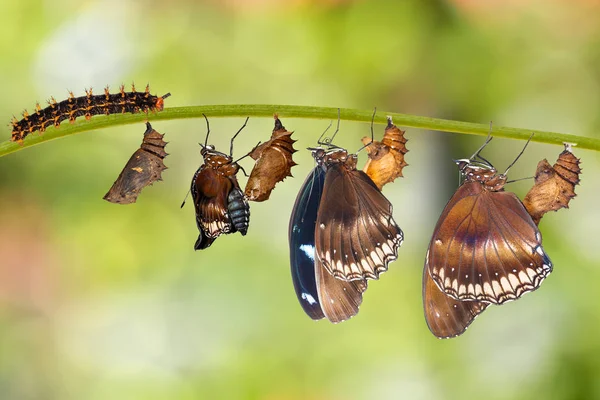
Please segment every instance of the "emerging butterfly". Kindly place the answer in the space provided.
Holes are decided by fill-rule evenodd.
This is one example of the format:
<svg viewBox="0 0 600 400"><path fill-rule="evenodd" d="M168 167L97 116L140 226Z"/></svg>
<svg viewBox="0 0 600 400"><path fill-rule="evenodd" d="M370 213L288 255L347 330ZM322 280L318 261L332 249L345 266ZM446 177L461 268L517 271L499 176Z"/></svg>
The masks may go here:
<svg viewBox="0 0 600 400"><path fill-rule="evenodd" d="M387 270L388 263L395 259L404 234L392 218L392 206L369 177L362 171L356 170L357 156L331 144L330 140L318 144L327 144L328 150L320 147L310 149L317 165L309 175L301 188L292 212L289 229L290 257L293 281L297 296L305 312L313 319L327 318L332 322L341 322L356 314L362 301L362 294L367 288L367 279L377 279L380 273Z"/></svg>
<svg viewBox="0 0 600 400"><path fill-rule="evenodd" d="M514 193L504 191L508 171L523 153L525 148L503 174L498 174L495 168L478 153L491 141L491 136L470 158L456 161L464 181L445 207L435 228L426 257L423 276L423 297L426 321L433 334L439 337L451 337L461 334L478 314L484 310L489 303L500 304L517 299L526 293L535 290L552 271L552 264L542 247L542 238L537 226L521 202Z"/></svg>
<svg viewBox="0 0 600 400"><path fill-rule="evenodd" d="M232 160L233 142L235 138L247 124L248 118L231 140L230 151L229 155L216 151L213 146L207 144L210 131L208 120L205 115L207 126L207 132L204 146L200 143L201 152L204 162L194 174L191 184L191 192L195 206L196 220L200 234L194 246L195 250L205 249L209 247L219 235L239 232L244 236L247 232L250 214L249 205L244 196L237 181L236 174L241 168L237 162Z"/></svg>

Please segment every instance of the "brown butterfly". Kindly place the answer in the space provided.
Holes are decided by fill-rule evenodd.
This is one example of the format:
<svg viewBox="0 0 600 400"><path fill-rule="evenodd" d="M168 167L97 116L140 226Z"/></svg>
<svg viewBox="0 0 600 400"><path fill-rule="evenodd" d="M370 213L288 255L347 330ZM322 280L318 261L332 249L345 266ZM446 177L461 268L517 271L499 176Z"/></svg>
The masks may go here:
<svg viewBox="0 0 600 400"><path fill-rule="evenodd" d="M387 264L397 257L397 252L404 235L392 218L392 206L366 173L356 170L357 156L331 144L331 139L325 142L327 149L320 147L310 149L317 165L302 186L295 203L290 222L289 236L292 277L298 300L307 314L313 319L327 318L332 322L340 322L356 314L362 301L362 295L367 288L367 278L373 278L387 269Z"/></svg>
<svg viewBox="0 0 600 400"><path fill-rule="evenodd" d="M194 175L191 184L191 192L195 206L197 225L200 233L194 247L197 250L208 248L219 235L239 232L244 236L247 232L250 214L249 206L238 183L236 176L241 167L232 157L233 151L233 141L246 125L248 117L244 124L232 138L229 155L216 151L213 146L207 144L210 131L207 118L207 133L204 146L201 144L201 152L204 162L198 169Z"/></svg>
<svg viewBox="0 0 600 400"><path fill-rule="evenodd" d="M326 318L335 323L348 319L356 314L362 301L362 293L368 288L365 280L347 282L334 277L324 268L320 259L315 256L315 247L316 221L323 192L323 187L326 173L322 167L317 166L307 177L298 194L291 216L289 228L290 262L293 282L297 297L302 307L309 317L315 320Z"/></svg>
<svg viewBox="0 0 600 400"><path fill-rule="evenodd" d="M103 198L110 202L120 204L126 204L135 203L142 189L158 180L162 180L161 173L168 168L164 165L163 160L168 154L164 149L167 143L163 139L164 135L154 130L149 122L146 122L147 129L144 133L143 141L140 147L131 157L113 185Z"/></svg>
<svg viewBox="0 0 600 400"><path fill-rule="evenodd" d="M318 165L326 170L324 189L317 216L315 238L315 250L325 269L336 278L346 280L378 279L379 275L387 270L389 263L397 258L398 249L403 240L403 233L392 217L392 206L366 173L356 169L357 156L339 148L327 151L317 148L313 154Z"/></svg>
<svg viewBox="0 0 600 400"><path fill-rule="evenodd" d="M523 153L524 149L503 174L498 174L495 168L486 160L478 154L492 138L488 138L484 144L471 158L456 161L464 181L446 206L437 224L426 256L423 281L423 289L425 316L431 331L438 337L451 337L462 333L477 314L483 311L488 303L499 304L516 299L526 293L537 289L552 270L552 264L542 247L542 238L537 226L521 202L514 193L504 191L507 172Z"/></svg>

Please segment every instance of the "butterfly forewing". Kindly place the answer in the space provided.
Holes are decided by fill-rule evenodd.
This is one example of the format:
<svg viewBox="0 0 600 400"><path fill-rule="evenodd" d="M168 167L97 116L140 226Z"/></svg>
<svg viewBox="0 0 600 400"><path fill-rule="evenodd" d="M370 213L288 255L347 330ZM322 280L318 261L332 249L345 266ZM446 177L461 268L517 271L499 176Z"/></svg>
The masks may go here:
<svg viewBox="0 0 600 400"><path fill-rule="evenodd" d="M450 338L462 334L473 321L477 315L484 311L489 304L484 302L474 301L460 301L452 298L440 290L429 274L426 267L423 273L423 299L426 322L431 332L438 338Z"/></svg>
<svg viewBox="0 0 600 400"><path fill-rule="evenodd" d="M389 263L397 258L398 249L403 239L403 233L393 219L391 204L364 172L345 168L339 164L333 164L328 167L324 185L324 190L319 209L315 234L316 252L325 269L338 279L349 280L378 279L379 274L387 270Z"/></svg>
<svg viewBox="0 0 600 400"><path fill-rule="evenodd" d="M325 172L321 167L317 167L308 176L298 194L291 216L289 230L290 259L292 278L297 297L304 311L314 320L323 319L324 315L319 302L315 272L315 228L318 209L322 194Z"/></svg>
<svg viewBox="0 0 600 400"><path fill-rule="evenodd" d="M552 265L541 245L541 234L518 198L511 192L487 190L480 182L468 181L459 188L446 206L439 220L430 244L426 262L426 268L437 285L443 292L455 299L462 300L476 300L499 304L516 299L528 292L537 289L543 280L552 271Z"/></svg>

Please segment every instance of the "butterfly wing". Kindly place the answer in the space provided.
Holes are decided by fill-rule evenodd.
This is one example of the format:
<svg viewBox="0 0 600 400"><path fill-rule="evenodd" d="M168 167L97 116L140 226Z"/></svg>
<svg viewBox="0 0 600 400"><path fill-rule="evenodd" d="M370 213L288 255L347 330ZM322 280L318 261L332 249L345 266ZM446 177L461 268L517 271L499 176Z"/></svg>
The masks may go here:
<svg viewBox="0 0 600 400"><path fill-rule="evenodd" d="M459 301L447 295L440 290L429 274L427 268L424 268L423 277L423 303L426 322L431 332L438 338L450 338L462 334L473 321L475 317L486 309L489 303L474 301Z"/></svg>
<svg viewBox="0 0 600 400"><path fill-rule="evenodd" d="M392 205L363 171L349 170L338 164L333 164L327 169L323 194L319 208L315 236L316 252L323 265L334 277L345 280L378 279L379 274L387 270L389 263L397 258L398 249L403 239L403 233L392 217Z"/></svg>
<svg viewBox="0 0 600 400"><path fill-rule="evenodd" d="M318 209L322 194L325 173L321 167L316 167L308 176L301 188L297 197L291 216L289 228L290 263L293 283L297 297L306 314L314 320L323 319L324 315L319 302L315 273L315 228Z"/></svg>
<svg viewBox="0 0 600 400"><path fill-rule="evenodd" d="M446 206L439 220L430 243L426 259L426 266L432 278L441 290L457 300L476 300L499 304L516 299L528 292L536 289L552 270L552 264L541 245L542 237L537 227L519 199L511 192L494 192L487 190L478 182L466 182L459 188Z"/></svg>
<svg viewBox="0 0 600 400"><path fill-rule="evenodd" d="M316 284L318 292L318 297L324 314L327 319L334 323L338 323L348 319L357 314L362 301L362 295L367 289L367 280L344 281L336 278L325 269L319 259L315 260L316 280Z"/></svg>
<svg viewBox="0 0 600 400"><path fill-rule="evenodd" d="M197 226L200 232L198 239L195 245L195 250L204 249L210 246L213 242L220 234L234 232L235 230L228 212L228 195L233 187L232 181L228 178L218 173L212 168L203 165L198 170L194 176L191 187L191 191L195 205Z"/></svg>

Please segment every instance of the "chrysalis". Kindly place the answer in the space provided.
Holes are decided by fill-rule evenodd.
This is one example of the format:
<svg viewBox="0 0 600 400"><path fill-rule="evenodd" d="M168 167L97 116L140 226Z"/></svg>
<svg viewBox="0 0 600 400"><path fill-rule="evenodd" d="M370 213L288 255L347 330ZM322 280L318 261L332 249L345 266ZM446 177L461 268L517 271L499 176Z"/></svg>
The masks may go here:
<svg viewBox="0 0 600 400"><path fill-rule="evenodd" d="M140 147L131 157L117 179L108 192L103 198L110 202L120 204L126 204L135 203L142 189L147 186L151 185L156 181L162 180L161 174L163 170L167 169L162 160L168 155L164 149L167 143L163 139L164 135L154 130L149 122L146 122L147 129L144 133L143 141Z"/></svg>
<svg viewBox="0 0 600 400"><path fill-rule="evenodd" d="M293 153L297 151L292 147L295 142L291 137L292 133L287 131L279 119L277 114L274 114L275 126L270 140L255 147L248 155L256 161L246 185L245 190L245 194L248 200L259 202L267 200L276 184L291 175L291 167L296 165L292 158Z"/></svg>
<svg viewBox="0 0 600 400"><path fill-rule="evenodd" d="M396 127L393 123L391 117L388 117L388 124L385 130L383 138L381 142L375 141L371 142L371 138L365 137L361 140L366 146L369 158L362 170L370 177L380 190L386 184L392 182L398 177L402 177L402 171L404 167L408 165L404 160L404 156L408 151L405 145L407 141L404 137L405 132Z"/></svg>
<svg viewBox="0 0 600 400"><path fill-rule="evenodd" d="M580 164L580 160L574 156L569 145L565 144L565 149L559 156L554 166L551 166L546 159L539 162L537 168L535 176L535 184L526 195L523 202L527 210L531 215L537 225L544 214L550 211L556 211L561 208L568 208L570 200L576 196L574 189L579 182L579 176L581 172Z"/></svg>

